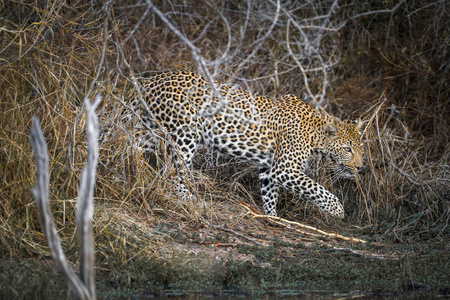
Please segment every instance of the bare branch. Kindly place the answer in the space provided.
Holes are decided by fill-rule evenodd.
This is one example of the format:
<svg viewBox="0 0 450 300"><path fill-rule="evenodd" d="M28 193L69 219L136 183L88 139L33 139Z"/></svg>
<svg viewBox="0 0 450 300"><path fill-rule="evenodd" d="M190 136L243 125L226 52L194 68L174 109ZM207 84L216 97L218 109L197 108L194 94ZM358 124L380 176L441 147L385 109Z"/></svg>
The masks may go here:
<svg viewBox="0 0 450 300"><path fill-rule="evenodd" d="M247 213L251 215L257 219L264 219L270 222L293 230L301 233L310 235L315 236L320 236L353 242L366 243L366 241L364 240L352 237L347 237L336 233L332 233L321 230L315 227L299 223L294 221L290 221L276 216L264 215L258 214L254 212L246 205L240 204L241 206L246 208L248 211Z"/></svg>
<svg viewBox="0 0 450 300"><path fill-rule="evenodd" d="M276 7L276 11L274 19L271 25L263 37L262 37L253 43L257 45L256 46L251 53L239 64L238 69L242 69L244 65L250 61L259 50L262 46L266 39L271 35L274 28L277 23L278 20L280 15L280 11L281 7L280 0L277 0Z"/></svg>
<svg viewBox="0 0 450 300"><path fill-rule="evenodd" d="M50 208L49 203L49 160L47 147L38 119L34 117L31 119L33 124L30 135L33 152L36 165L36 185L32 191L38 209L40 222L48 242L52 254L58 267L68 282L70 287L78 299L96 299L94 276L94 252L92 226L93 210L93 194L95 182L95 172L97 163L98 151L98 123L95 110L102 100L99 94L92 105L86 97L85 104L87 116L87 129L88 151L87 163L81 177L76 214L76 218L80 248L81 281L69 265L63 251Z"/></svg>
<svg viewBox="0 0 450 300"><path fill-rule="evenodd" d="M320 109L322 112L327 113L319 103L311 91L308 82L308 78L305 70L298 58L294 54L291 49L290 44L289 38L290 34L289 32L290 24L291 20L288 20L288 23L286 27L286 43L289 53L293 58L296 63L300 69L303 75L304 80L306 89L307 89L309 95L310 95L314 102L315 106L316 109Z"/></svg>
<svg viewBox="0 0 450 300"><path fill-rule="evenodd" d="M394 13L399 9L401 5L407 1L405 0L401 0L400 2L391 9L387 9L371 11L352 16L349 18L354 19L361 17L375 14L384 13L389 13L393 14Z"/></svg>
<svg viewBox="0 0 450 300"><path fill-rule="evenodd" d="M134 34L138 29L143 21L147 19L147 15L149 12L151 8L150 4L149 6L148 4L147 7L143 14L137 23L125 39L122 44L125 45L125 44L128 40L134 36Z"/></svg>
<svg viewBox="0 0 450 300"><path fill-rule="evenodd" d="M88 143L87 161L82 174L79 188L76 212L76 220L78 228L78 239L80 247L80 261L81 277L91 296L91 299L95 299L94 264L94 252L92 227L93 209L93 196L95 184L96 170L98 155L98 122L95 110L102 100L101 96L97 95L92 105L86 97L84 101L86 109L87 145Z"/></svg>
<svg viewBox="0 0 450 300"><path fill-rule="evenodd" d="M38 119L34 117L32 119L32 127L30 135L34 158L36 166L36 184L32 191L38 209L40 222L46 237L53 257L59 269L67 280L70 287L78 299L90 299L90 294L88 290L69 265L63 251L50 208L49 203L49 162L47 146Z"/></svg>

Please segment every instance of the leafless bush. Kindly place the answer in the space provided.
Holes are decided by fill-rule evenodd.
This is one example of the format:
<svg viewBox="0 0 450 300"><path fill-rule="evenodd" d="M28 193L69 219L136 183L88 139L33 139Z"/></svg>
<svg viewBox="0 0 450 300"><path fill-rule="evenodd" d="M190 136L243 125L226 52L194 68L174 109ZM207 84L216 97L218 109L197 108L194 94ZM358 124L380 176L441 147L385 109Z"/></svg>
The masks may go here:
<svg viewBox="0 0 450 300"><path fill-rule="evenodd" d="M157 22L155 18L160 19L168 30L185 46L179 47L184 54L188 50L199 72L207 78L215 92L214 78L227 76L234 81L239 80L249 89L254 81L269 81L275 90L286 90L279 82L288 72L297 72L301 74L300 80L297 85L306 85L308 92L307 97L315 101L316 108L329 103L326 97L329 86L331 69L339 62L338 45L338 31L342 25L334 21L338 6L338 1L329 1L307 2L303 4L275 1L260 2L250 1L239 3L226 3L206 1L200 10L196 6L174 3L170 6L157 7L152 1L148 0L131 6L127 5L119 6L118 10L146 9L137 24L125 39L123 47L135 46L137 58L147 66L152 59L142 51L143 47L134 36L140 30L146 30L149 22ZM213 43L211 32L218 27L223 28L223 36L216 38ZM315 89L310 89L311 81L319 77L322 85ZM148 17L149 11L154 13L153 18ZM205 24L197 24L204 20ZM129 45L131 41L135 41L133 45ZM265 54L265 61L261 61Z"/></svg>

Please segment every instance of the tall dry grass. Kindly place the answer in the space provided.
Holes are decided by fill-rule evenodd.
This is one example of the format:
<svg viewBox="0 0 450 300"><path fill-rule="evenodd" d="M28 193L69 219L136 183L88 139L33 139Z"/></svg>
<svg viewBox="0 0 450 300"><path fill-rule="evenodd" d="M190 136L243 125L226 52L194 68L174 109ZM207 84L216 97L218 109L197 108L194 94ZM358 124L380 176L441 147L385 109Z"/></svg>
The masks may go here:
<svg viewBox="0 0 450 300"><path fill-rule="evenodd" d="M131 148L130 125L119 116L123 101L132 85L132 78L146 75L154 71L173 69L196 69L190 49L160 20L146 4L122 1L98 3L21 1L4 3L1 11L0 112L0 175L0 241L2 254L9 256L48 254L30 192L34 183L32 155L28 137L32 115L39 116L49 146L51 181L50 197L57 227L61 229L62 241L70 260L76 257L74 215L76 191L86 154L82 99L100 92L104 97L101 123L114 129L111 139L102 144L96 194L94 233L100 264L104 266L113 260L123 264L135 256L164 249L164 230L157 230L177 223L178 229L188 234L192 228L207 227L217 224L233 224L246 213L236 204L241 201L260 209L259 186L255 167L206 150L196 157L195 170L191 171L190 186L199 196L199 201L181 203L173 192L171 178L177 173L170 164L170 149L158 148L157 155L144 158ZM340 227L356 226L368 228L369 232L404 239L418 234L441 238L448 235L449 203L448 89L445 84L448 72L448 43L445 39L445 15L439 20L434 18L435 13L442 11L442 2L407 3L394 12L357 15L383 8L371 0L361 7L343 3L332 9L329 5L277 6L275 2L194 2L187 5L182 2L159 2L157 6L182 33L197 46L218 80L239 84L250 91L272 97L292 92L316 105L305 88L304 77L296 60L303 66L314 98L328 111L342 118L362 116L369 121L365 136L369 173L358 182L350 181L330 182L327 166L312 169L309 174L342 198L348 215ZM282 217L309 222L324 222L313 206L285 192L278 206ZM307 54L305 47L315 50ZM288 33L290 45L286 46Z"/></svg>

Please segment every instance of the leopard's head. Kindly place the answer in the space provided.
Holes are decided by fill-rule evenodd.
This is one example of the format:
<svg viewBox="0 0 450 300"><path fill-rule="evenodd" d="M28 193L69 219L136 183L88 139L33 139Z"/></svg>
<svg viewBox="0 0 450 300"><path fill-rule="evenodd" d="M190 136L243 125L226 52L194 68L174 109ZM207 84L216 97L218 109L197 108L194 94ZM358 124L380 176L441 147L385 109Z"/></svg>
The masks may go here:
<svg viewBox="0 0 450 300"><path fill-rule="evenodd" d="M336 175L342 178L351 178L359 174L363 175L365 171L364 160L364 151L361 138L361 134L363 127L363 123L360 119L354 122L348 121L343 122L338 120L334 120L326 124L324 128L326 139L324 152L330 159L336 163L336 167L334 169Z"/></svg>

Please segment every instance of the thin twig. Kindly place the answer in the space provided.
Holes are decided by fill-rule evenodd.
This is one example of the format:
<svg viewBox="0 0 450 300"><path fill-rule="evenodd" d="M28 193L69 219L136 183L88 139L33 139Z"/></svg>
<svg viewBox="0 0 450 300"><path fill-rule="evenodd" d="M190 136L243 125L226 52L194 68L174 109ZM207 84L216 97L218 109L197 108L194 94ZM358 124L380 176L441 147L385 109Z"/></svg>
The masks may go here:
<svg viewBox="0 0 450 300"><path fill-rule="evenodd" d="M350 19L354 19L365 16L382 13L389 13L393 14L394 13L399 9L401 5L407 1L405 0L401 0L400 2L391 9L387 9L371 11L363 13L353 16L349 16Z"/></svg>
<svg viewBox="0 0 450 300"><path fill-rule="evenodd" d="M264 35L256 41L253 43L256 44L256 45L253 50L238 66L238 70L243 68L245 64L249 62L261 48L263 44L266 40L271 34L275 26L276 25L280 15L280 11L281 5L280 0L277 0L276 7L276 11L274 19L271 25Z"/></svg>
<svg viewBox="0 0 450 300"><path fill-rule="evenodd" d="M369 212L369 210L367 198L362 188L360 180L358 176L357 177L356 175L355 180L360 191L363 197L365 206L366 208L368 219L369 224L371 221L371 216Z"/></svg>
<svg viewBox="0 0 450 300"><path fill-rule="evenodd" d="M391 160L391 165L394 169L396 171L407 179L407 181L414 185L418 187L420 187L423 185L418 182L419 181L418 179L414 179L409 175L403 171L398 167L394 165L392 161Z"/></svg>
<svg viewBox="0 0 450 300"><path fill-rule="evenodd" d="M371 116L367 121L364 122L366 123L365 126L364 130L361 135L362 136L364 136L365 135L368 128L370 128L374 118L376 117L382 106L386 103L387 99L385 95L386 90L384 90L380 97L378 99L377 104L376 104L367 110L368 111L370 111L375 105L379 105L378 106L374 111Z"/></svg>
<svg viewBox="0 0 450 300"><path fill-rule="evenodd" d="M279 217L266 215L257 214L252 211L248 206L239 204L244 207L248 210L248 214L251 214L254 218L261 219L265 219L273 223L302 233L316 236L319 235L331 238L334 238L353 242L366 243L364 240L352 237L347 237L336 233L332 233L324 231L314 227L296 222L287 220ZM293 225L299 228L289 226L287 225ZM304 230L300 230L300 228Z"/></svg>
<svg viewBox="0 0 450 300"><path fill-rule="evenodd" d="M103 44L102 51L99 64L94 78L92 82L86 95L87 98L93 90L101 73L105 59L108 37L108 12L107 10L111 1L108 1L103 7L104 12L103 35ZM70 142L72 145L68 147L68 158L70 158L72 151L72 147L74 144L75 129L79 119L83 111L83 106L76 118L72 129L70 132ZM70 159L67 159L68 167L73 170L72 165Z"/></svg>
<svg viewBox="0 0 450 300"><path fill-rule="evenodd" d="M306 72L298 58L294 55L293 51L291 50L289 37L290 35L289 30L291 21L289 18L286 28L286 43L289 53L292 57L301 71L302 72L306 88L308 93L311 97L315 105L315 109L319 109L324 113L328 115L328 114L324 109L319 103L316 98L313 94L309 87L308 78L306 74Z"/></svg>
<svg viewBox="0 0 450 300"><path fill-rule="evenodd" d="M263 245L262 244L255 240L243 234L237 232L231 229L216 225L215 228L218 229L228 232L233 233L233 234L245 239L246 240L251 242L259 246Z"/></svg>

